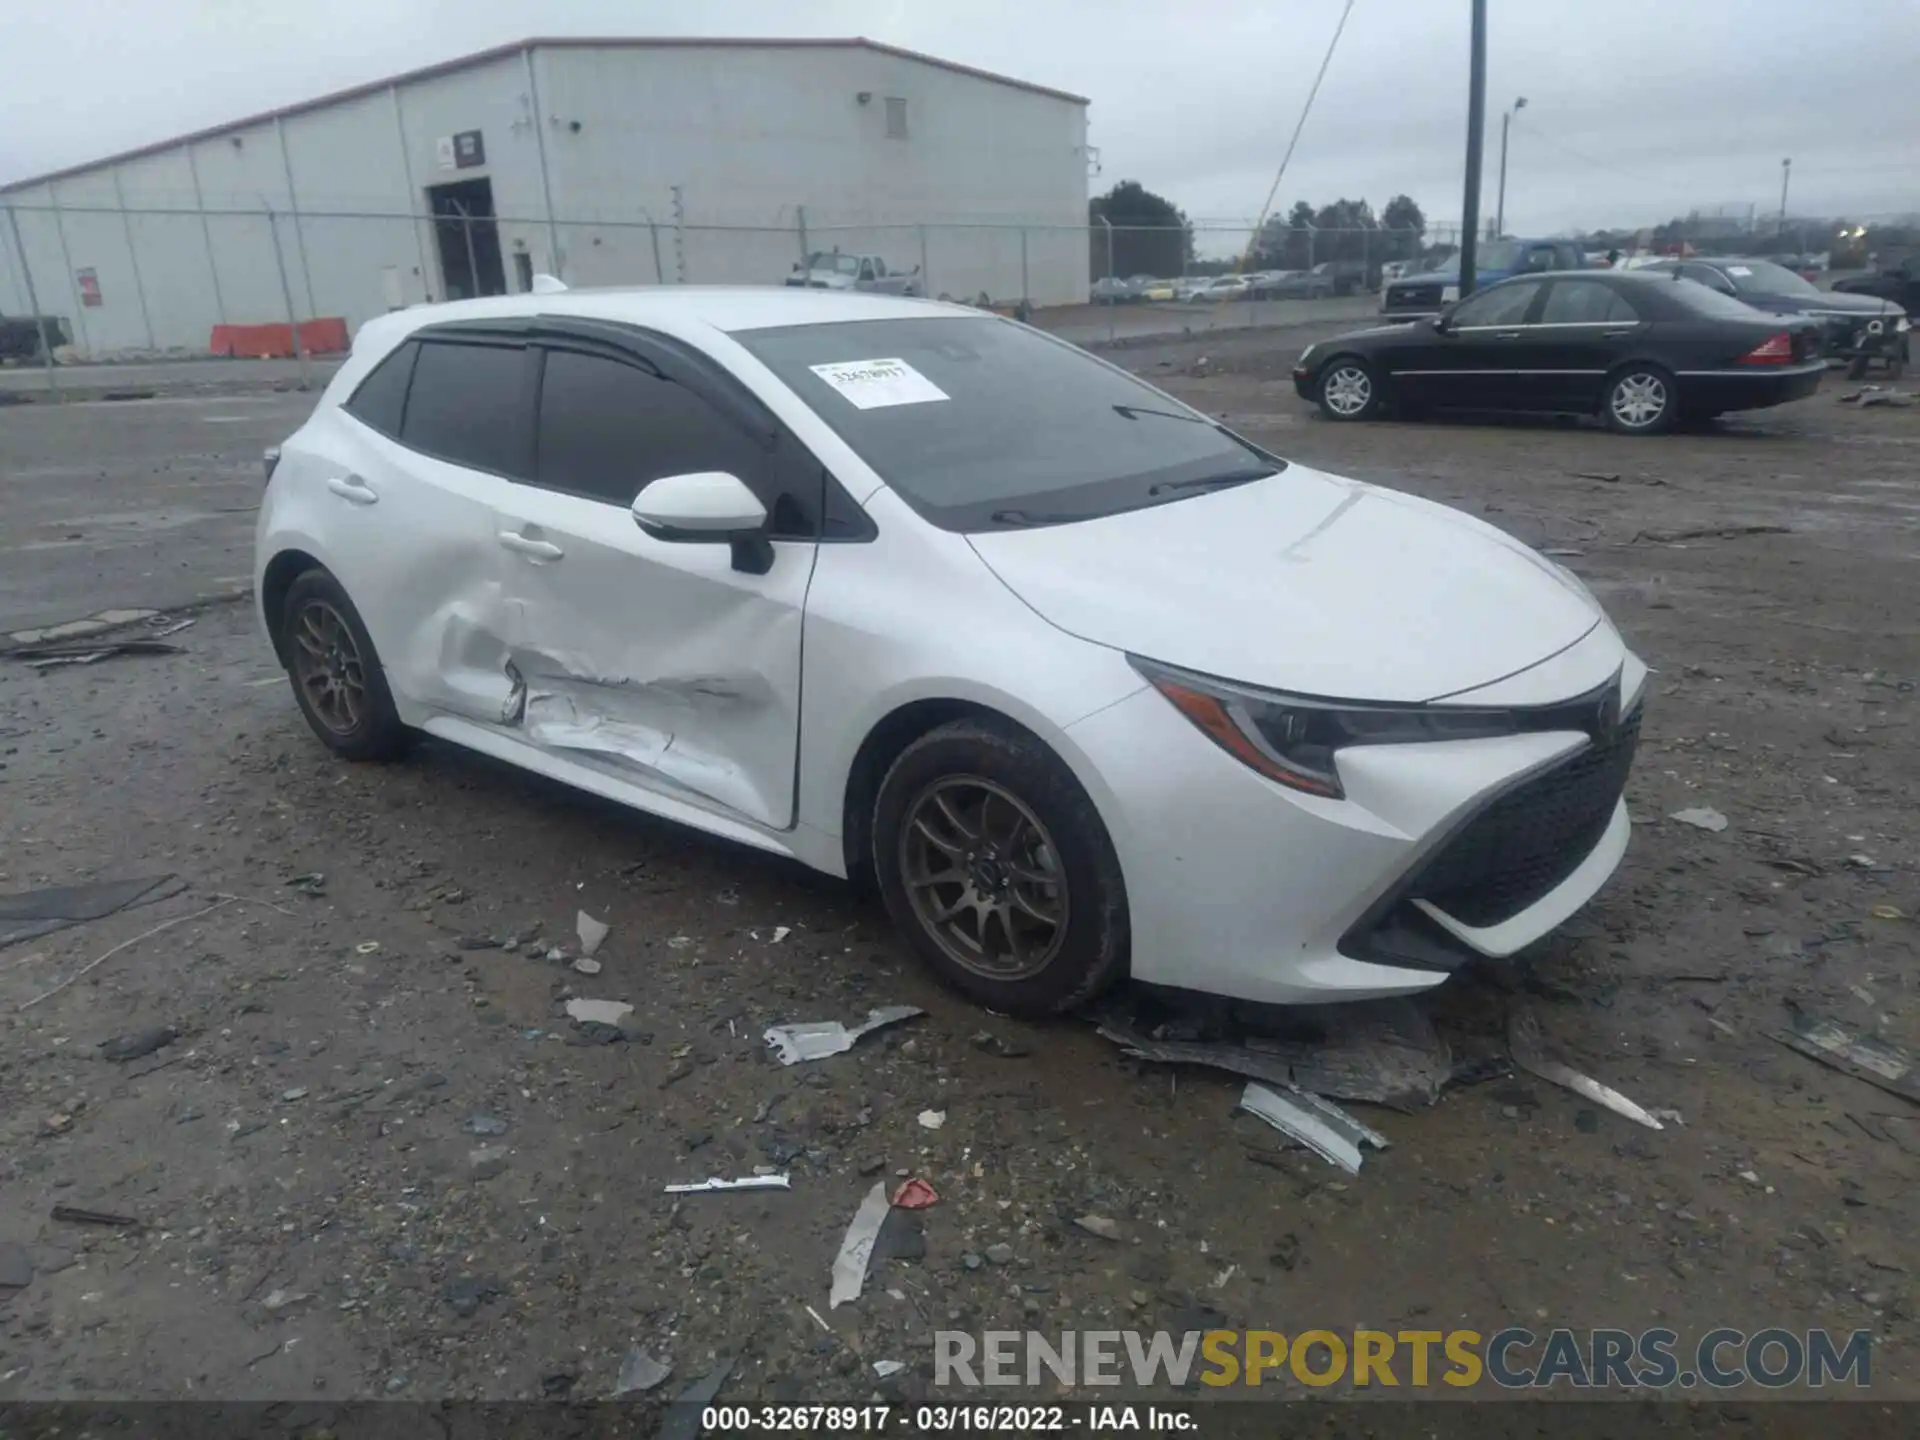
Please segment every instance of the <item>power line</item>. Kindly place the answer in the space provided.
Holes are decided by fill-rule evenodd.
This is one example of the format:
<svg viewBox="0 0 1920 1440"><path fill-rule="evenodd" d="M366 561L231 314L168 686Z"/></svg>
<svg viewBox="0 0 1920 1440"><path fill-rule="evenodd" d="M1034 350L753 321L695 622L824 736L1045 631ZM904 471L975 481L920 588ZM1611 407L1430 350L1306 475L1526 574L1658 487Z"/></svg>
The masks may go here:
<svg viewBox="0 0 1920 1440"><path fill-rule="evenodd" d="M1354 4L1354 0L1346 0L1345 6L1318 71L1272 185L1254 226L1254 232L1244 255L1241 268L1245 269L1250 262L1259 231L1264 224L1287 167L1315 101L1318 92Z"/></svg>

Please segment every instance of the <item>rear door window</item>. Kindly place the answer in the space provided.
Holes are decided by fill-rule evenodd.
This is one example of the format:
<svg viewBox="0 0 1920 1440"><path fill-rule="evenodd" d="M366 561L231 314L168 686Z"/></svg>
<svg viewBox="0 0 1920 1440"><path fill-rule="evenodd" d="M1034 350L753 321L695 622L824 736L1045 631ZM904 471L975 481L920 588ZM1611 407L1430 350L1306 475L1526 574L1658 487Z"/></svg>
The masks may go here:
<svg viewBox="0 0 1920 1440"><path fill-rule="evenodd" d="M1543 325L1632 324L1639 318L1630 304L1609 286L1595 281L1554 281L1537 322Z"/></svg>
<svg viewBox="0 0 1920 1440"><path fill-rule="evenodd" d="M395 439L400 437L408 389L418 348L414 342L407 341L379 363L364 379L343 408L357 419L382 434Z"/></svg>
<svg viewBox="0 0 1920 1440"><path fill-rule="evenodd" d="M406 404L400 440L410 448L462 466L512 478L525 478L531 474L532 426L526 350L520 345L431 340L421 343Z"/></svg>

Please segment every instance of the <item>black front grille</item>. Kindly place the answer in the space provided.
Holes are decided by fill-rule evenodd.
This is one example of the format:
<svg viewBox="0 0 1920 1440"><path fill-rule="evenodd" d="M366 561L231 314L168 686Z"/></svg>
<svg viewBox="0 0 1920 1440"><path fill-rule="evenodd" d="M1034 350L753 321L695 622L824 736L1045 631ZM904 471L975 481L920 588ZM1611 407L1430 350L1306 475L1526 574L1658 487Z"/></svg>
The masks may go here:
<svg viewBox="0 0 1920 1440"><path fill-rule="evenodd" d="M1566 879L1591 852L1604 833L1623 791L1639 737L1642 714L1638 705L1611 734L1497 799L1438 849L1406 892L1410 898L1424 899L1464 924L1481 927L1497 924L1530 907Z"/></svg>

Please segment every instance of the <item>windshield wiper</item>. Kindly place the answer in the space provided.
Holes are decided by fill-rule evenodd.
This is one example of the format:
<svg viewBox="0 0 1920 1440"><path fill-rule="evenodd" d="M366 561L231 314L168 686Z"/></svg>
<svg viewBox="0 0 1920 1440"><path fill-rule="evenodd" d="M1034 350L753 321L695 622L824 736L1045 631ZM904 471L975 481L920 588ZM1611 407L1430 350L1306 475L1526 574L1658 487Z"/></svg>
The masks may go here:
<svg viewBox="0 0 1920 1440"><path fill-rule="evenodd" d="M1014 526L1028 526L1072 523L1089 517L1081 515L1030 512L1017 509L1003 509L992 512L989 517L993 523Z"/></svg>
<svg viewBox="0 0 1920 1440"><path fill-rule="evenodd" d="M1280 472L1274 469L1265 467L1258 469L1236 471L1192 479L1156 483L1147 492L1150 498L1186 490L1224 488L1268 478Z"/></svg>
<svg viewBox="0 0 1920 1440"><path fill-rule="evenodd" d="M1214 426L1215 422L1200 416L1124 404L1114 404L1111 409L1125 418L1136 419L1149 416L1205 425Z"/></svg>

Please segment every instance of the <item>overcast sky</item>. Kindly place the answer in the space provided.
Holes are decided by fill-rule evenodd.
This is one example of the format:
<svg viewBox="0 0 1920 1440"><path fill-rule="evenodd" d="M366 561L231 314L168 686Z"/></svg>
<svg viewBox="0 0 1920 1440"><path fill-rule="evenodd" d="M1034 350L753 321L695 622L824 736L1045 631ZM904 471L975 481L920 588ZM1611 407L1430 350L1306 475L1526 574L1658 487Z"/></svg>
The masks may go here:
<svg viewBox="0 0 1920 1440"><path fill-rule="evenodd" d="M0 0L0 183L513 40L541 34L864 36L1090 96L1090 137L1103 161L1094 190L1131 177L1170 197L1196 219L1244 222L1258 212L1340 12L1338 0L713 0L697 5L647 0ZM1692 209L1778 209L1782 157L1793 157L1791 211L1867 215L1920 211L1920 0L1490 0L1486 211L1493 205L1502 109L1522 94L1530 101L1514 125L1506 207L1510 233L1546 233L1572 226L1652 223ZM1275 205L1410 193L1434 221L1460 215L1469 0L1358 0Z"/></svg>

